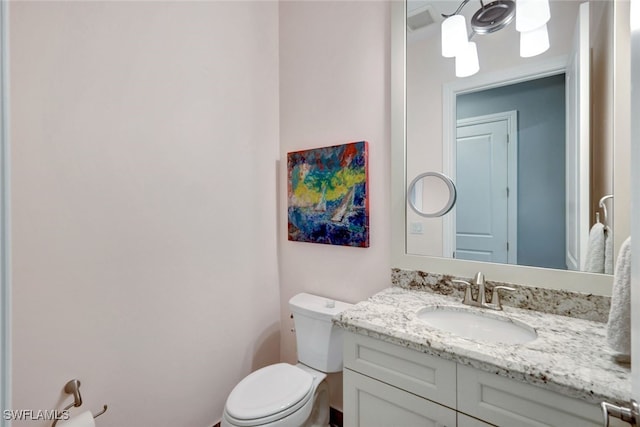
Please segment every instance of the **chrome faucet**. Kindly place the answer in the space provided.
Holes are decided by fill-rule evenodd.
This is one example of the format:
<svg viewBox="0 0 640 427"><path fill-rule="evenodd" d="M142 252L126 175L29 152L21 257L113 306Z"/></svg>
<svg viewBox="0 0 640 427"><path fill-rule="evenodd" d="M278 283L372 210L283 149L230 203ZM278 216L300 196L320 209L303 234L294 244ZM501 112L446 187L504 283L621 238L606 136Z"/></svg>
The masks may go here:
<svg viewBox="0 0 640 427"><path fill-rule="evenodd" d="M453 282L466 285L464 297L462 303L467 305L497 310L503 310L499 293L500 290L511 291L515 291L515 289L507 286L494 286L492 289L492 295L490 303L486 301L485 286L485 279L483 273L479 272L475 275L474 281L478 288L478 293L474 299L472 288L472 284L464 280L453 280Z"/></svg>

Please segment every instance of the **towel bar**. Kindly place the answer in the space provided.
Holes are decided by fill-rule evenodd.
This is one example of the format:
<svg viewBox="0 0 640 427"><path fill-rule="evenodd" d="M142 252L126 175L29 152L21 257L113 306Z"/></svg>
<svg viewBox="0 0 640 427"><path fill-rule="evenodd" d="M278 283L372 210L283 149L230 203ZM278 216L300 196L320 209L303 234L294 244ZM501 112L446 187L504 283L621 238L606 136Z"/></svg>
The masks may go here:
<svg viewBox="0 0 640 427"><path fill-rule="evenodd" d="M603 212L604 220L604 225L608 225L608 218L606 205L604 202L609 199L613 199L613 195L605 195L600 199L599 203L599 207L602 208Z"/></svg>

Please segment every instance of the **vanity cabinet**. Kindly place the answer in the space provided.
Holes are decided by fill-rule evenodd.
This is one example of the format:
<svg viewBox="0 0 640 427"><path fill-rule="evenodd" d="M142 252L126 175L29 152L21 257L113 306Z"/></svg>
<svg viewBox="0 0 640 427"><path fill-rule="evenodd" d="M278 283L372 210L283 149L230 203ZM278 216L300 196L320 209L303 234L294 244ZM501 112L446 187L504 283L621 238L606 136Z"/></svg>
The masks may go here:
<svg viewBox="0 0 640 427"><path fill-rule="evenodd" d="M362 335L345 332L344 353L344 427L406 426L463 427L502 426L537 427L543 426L582 427L599 427L604 424L599 406L457 363Z"/></svg>

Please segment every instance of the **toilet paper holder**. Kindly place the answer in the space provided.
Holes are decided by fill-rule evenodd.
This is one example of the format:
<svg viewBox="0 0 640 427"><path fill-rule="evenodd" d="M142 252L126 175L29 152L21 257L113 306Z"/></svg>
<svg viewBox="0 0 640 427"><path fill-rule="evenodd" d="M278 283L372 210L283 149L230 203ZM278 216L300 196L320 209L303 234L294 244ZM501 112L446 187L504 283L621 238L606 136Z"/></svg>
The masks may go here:
<svg viewBox="0 0 640 427"><path fill-rule="evenodd" d="M74 401L64 408L63 412L67 411L73 407L77 407L81 406L83 402L81 394L79 389L81 384L78 379L72 379L66 383L64 389L65 393L73 395ZM103 405L103 409L99 412L93 415L94 419L104 414L107 410L107 405ZM59 420L57 416L51 427L55 427Z"/></svg>

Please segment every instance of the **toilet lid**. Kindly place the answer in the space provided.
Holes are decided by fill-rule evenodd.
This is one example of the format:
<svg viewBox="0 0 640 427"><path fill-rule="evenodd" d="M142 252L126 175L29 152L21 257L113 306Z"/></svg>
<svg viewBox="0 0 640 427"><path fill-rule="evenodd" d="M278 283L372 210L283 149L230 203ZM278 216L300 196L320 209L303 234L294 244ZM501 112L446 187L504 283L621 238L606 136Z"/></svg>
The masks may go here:
<svg viewBox="0 0 640 427"><path fill-rule="evenodd" d="M278 363L258 370L245 377L233 390L226 401L226 410L228 414L237 419L250 419L263 418L286 410L302 400L311 390L313 382L313 375L295 366L285 363Z"/></svg>

